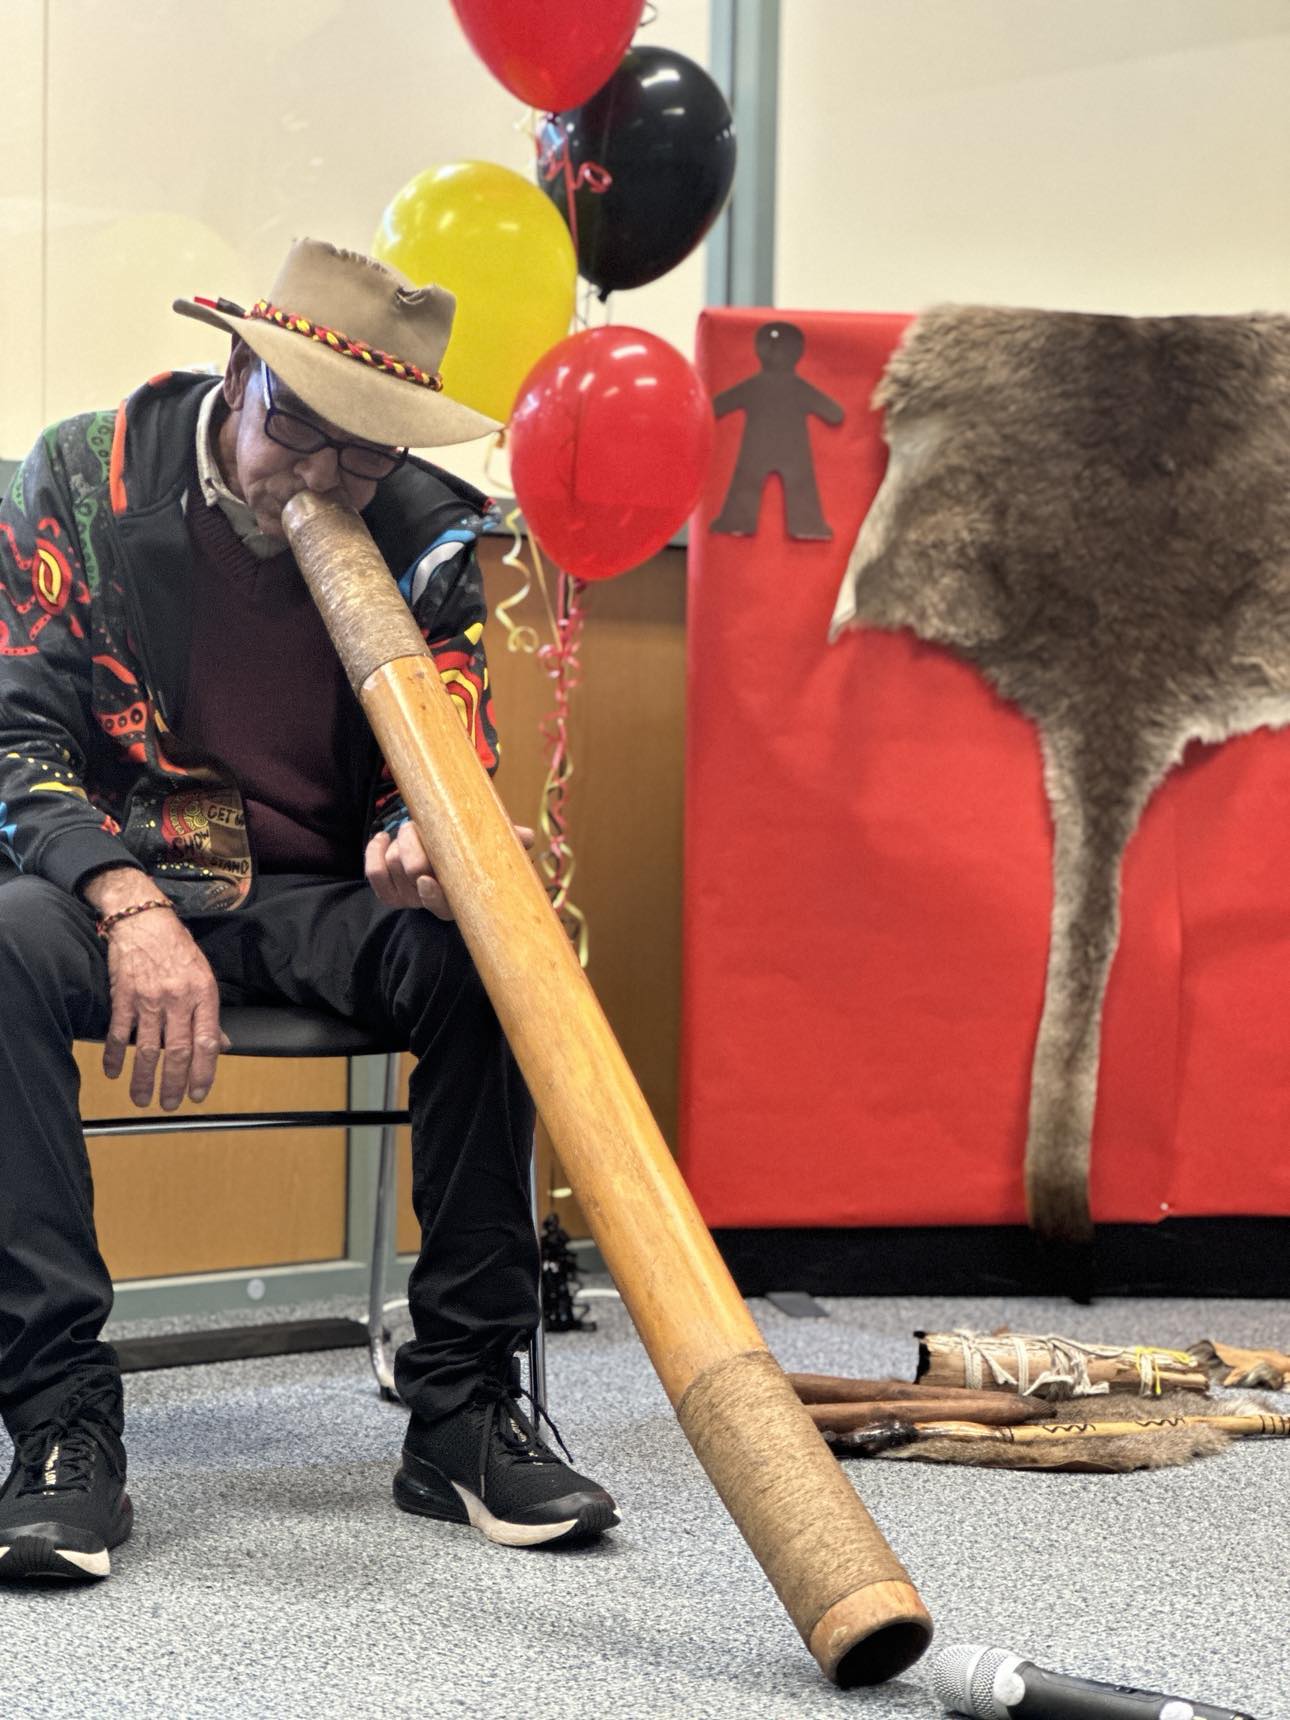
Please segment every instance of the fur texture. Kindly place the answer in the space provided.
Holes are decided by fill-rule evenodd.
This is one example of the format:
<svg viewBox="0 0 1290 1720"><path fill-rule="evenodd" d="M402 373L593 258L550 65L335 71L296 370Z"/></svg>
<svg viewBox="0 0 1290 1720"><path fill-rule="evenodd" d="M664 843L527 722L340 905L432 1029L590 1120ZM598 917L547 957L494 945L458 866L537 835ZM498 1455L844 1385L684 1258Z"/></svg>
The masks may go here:
<svg viewBox="0 0 1290 1720"><path fill-rule="evenodd" d="M885 410L891 464L846 569L830 636L851 625L908 630L967 659L1038 725L1054 831L1054 900L1045 998L1033 1066L1025 1182L1031 1223L1045 1235L1076 1243L1089 1237L1088 1174L1104 990L1119 931L1119 880L1123 850L1150 795L1192 739L1216 741L1290 718L1290 317L1137 318L947 306L921 316L891 360L874 402Z"/></svg>
<svg viewBox="0 0 1290 1720"><path fill-rule="evenodd" d="M924 1437L914 1442L875 1449L869 1454L885 1458L1015 1469L1035 1469L1107 1473L1180 1466L1199 1458L1221 1454L1233 1441L1233 1435L1218 1427L1154 1425L1176 1417L1230 1414L1254 1405L1199 1399L1191 1392L1170 1392L1150 1401L1133 1394L1114 1394L1081 1400L1071 1413L1071 1421L1139 1421L1145 1424L1142 1434L1074 1437L1033 1446ZM832 1441L840 1456L846 1452L846 1434ZM856 1435L857 1450L864 1452Z"/></svg>

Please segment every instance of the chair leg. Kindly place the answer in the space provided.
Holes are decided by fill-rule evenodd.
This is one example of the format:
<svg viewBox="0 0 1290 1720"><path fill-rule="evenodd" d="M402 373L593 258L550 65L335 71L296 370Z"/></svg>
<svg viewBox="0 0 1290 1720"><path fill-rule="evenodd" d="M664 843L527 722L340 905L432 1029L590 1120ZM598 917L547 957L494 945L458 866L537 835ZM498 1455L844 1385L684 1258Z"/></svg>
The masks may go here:
<svg viewBox="0 0 1290 1720"><path fill-rule="evenodd" d="M539 1319L528 1346L529 1389L535 1402L544 1412L547 1408L547 1396L545 1334L541 1308L541 1279L539 1279ZM531 1204L534 1227L540 1242L542 1216L538 1172L538 1157L535 1137L530 1173Z"/></svg>
<svg viewBox="0 0 1290 1720"><path fill-rule="evenodd" d="M402 1298L386 1303L385 1296L393 1235L397 1166L396 1152L397 1126L388 1123L382 1127L375 1205L375 1217L369 1290L368 1325L369 1354L380 1395L390 1401L397 1401L392 1359L385 1323L387 1312L402 1305ZM386 1059L384 1107L388 1113L398 1109L400 1056L393 1052Z"/></svg>

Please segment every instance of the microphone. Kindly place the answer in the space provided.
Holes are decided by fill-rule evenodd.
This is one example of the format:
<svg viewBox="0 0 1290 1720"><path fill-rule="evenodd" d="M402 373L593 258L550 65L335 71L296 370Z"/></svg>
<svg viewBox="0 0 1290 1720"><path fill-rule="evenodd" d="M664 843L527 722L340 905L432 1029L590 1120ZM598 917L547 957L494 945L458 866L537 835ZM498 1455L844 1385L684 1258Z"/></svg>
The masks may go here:
<svg viewBox="0 0 1290 1720"><path fill-rule="evenodd" d="M947 1709L981 1720L1254 1720L1248 1713L1119 1685L1106 1684L1048 1671L1002 1649L960 1644L943 1649L931 1666L934 1695Z"/></svg>

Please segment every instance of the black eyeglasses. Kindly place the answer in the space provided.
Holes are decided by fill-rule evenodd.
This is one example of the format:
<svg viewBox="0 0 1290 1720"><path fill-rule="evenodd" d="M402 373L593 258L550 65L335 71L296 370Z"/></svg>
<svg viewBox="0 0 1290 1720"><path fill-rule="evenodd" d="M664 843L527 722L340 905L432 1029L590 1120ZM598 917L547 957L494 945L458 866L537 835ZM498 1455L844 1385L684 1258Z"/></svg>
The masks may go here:
<svg viewBox="0 0 1290 1720"><path fill-rule="evenodd" d="M339 467L350 475L370 481L382 480L401 467L407 458L407 449L386 449L362 442L339 440L326 435L317 424L277 405L273 393L272 373L266 365L262 369L267 407L264 425L265 434L277 444L302 455L308 455L329 447L335 450Z"/></svg>

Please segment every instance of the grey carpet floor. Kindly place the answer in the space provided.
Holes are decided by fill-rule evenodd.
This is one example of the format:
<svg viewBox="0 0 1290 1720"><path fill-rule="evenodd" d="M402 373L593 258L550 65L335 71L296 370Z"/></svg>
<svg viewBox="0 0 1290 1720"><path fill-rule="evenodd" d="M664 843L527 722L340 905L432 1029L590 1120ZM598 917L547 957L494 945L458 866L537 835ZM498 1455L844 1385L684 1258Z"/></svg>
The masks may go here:
<svg viewBox="0 0 1290 1720"><path fill-rule="evenodd" d="M595 1548L548 1554L491 1548L471 1532L398 1513L388 1494L405 1418L375 1395L361 1350L130 1375L127 1390L136 1535L115 1557L112 1579L92 1589L0 1590L0 1717L90 1720L116 1715L281 1720L406 1715L568 1720L645 1716L714 1720L852 1715L868 1720L930 1720L938 1714L924 1663L882 1688L841 1693L823 1681L690 1452L623 1309L600 1301L597 1333L554 1336L549 1357L552 1408L580 1464L614 1490L625 1517L620 1531ZM930 1465L850 1462L847 1472L919 1585L937 1623L937 1640L995 1643L1057 1668L1232 1705L1264 1720L1290 1719L1290 1443L1247 1442L1191 1468L1112 1477L936 1469ZM1178 1346L1206 1336L1290 1348L1290 1311L1284 1303L1105 1302L1091 1310L1035 1300L826 1300L829 1320L792 1320L760 1301L752 1307L777 1357L789 1369L913 1377L915 1328L1000 1325Z"/></svg>

